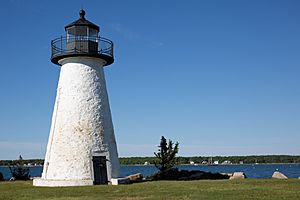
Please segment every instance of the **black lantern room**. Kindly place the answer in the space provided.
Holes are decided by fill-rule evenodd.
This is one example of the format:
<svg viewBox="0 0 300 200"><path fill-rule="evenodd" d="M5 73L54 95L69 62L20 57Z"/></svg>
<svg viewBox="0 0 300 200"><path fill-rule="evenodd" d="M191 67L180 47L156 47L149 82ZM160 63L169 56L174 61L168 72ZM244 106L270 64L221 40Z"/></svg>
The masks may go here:
<svg viewBox="0 0 300 200"><path fill-rule="evenodd" d="M65 26L66 35L63 37L57 38L51 41L52 52L51 61L55 64L60 65L59 60L69 57L74 57L83 56L100 58L105 61L105 66L112 64L114 60L113 55L113 42L105 38L99 37L99 28L100 27L85 19L85 10L80 10L79 14L81 18Z"/></svg>

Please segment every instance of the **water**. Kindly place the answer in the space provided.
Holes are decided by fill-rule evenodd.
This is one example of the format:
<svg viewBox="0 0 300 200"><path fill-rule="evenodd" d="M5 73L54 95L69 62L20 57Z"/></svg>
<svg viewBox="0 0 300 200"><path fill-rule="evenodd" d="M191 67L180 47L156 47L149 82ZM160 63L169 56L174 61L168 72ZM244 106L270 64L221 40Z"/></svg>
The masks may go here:
<svg viewBox="0 0 300 200"><path fill-rule="evenodd" d="M230 173L240 171L244 172L250 178L270 178L274 171L279 171L283 173L290 178L296 178L300 177L300 164L261 164L249 165L243 164L245 165L219 165L215 166L199 165L196 166L192 165L182 165L178 166L179 169L190 170L199 170L209 172ZM122 165L120 171L120 175L123 177L132 174L138 173L142 173L145 177L151 175L157 171L156 167L151 165L147 166L130 166ZM41 176L42 170L42 166L38 166L34 167L30 167L30 175L33 177L37 177ZM0 166L0 170L3 174L5 179L9 179L11 177L10 172L8 167L4 166Z"/></svg>

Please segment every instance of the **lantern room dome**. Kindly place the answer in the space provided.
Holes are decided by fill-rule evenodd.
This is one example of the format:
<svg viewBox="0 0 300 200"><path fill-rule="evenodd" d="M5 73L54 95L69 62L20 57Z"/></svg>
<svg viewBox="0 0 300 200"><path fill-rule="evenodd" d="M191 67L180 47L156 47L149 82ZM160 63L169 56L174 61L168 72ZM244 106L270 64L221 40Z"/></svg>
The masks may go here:
<svg viewBox="0 0 300 200"><path fill-rule="evenodd" d="M84 26L97 30L98 33L99 31L99 26L98 26L95 24L85 19L85 12L82 8L79 13L80 17L79 19L65 26L65 30L67 31L68 29L73 27L73 28L77 26Z"/></svg>

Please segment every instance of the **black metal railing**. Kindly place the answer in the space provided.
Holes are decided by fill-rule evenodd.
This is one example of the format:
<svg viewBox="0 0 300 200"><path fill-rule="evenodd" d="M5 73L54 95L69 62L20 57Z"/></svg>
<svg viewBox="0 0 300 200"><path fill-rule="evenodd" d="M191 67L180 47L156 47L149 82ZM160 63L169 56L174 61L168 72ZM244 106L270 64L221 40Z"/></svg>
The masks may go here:
<svg viewBox="0 0 300 200"><path fill-rule="evenodd" d="M105 57L109 57L113 59L113 43L111 40L104 38L100 37L82 36L69 36L67 37L60 37L55 39L51 41L51 58L60 57L66 55L73 55L80 54L80 55L84 54L91 55L104 55Z"/></svg>

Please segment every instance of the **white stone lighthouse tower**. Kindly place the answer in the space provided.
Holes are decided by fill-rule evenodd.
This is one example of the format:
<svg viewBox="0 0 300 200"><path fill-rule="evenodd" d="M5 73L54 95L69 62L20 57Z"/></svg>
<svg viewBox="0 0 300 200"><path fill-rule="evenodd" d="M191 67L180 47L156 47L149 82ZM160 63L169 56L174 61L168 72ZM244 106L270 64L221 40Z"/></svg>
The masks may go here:
<svg viewBox="0 0 300 200"><path fill-rule="evenodd" d="M81 10L79 19L65 27L66 35L51 41L52 51L51 61L55 64L60 65L61 69L57 91L46 155L43 170L42 177L34 180L33 184L36 186L71 186L101 184L107 184L113 178L118 177L119 167L119 162L111 115L104 74L103 67L114 63L113 52L113 45L112 41L98 36L99 31L99 27L85 19L85 11Z"/></svg>

